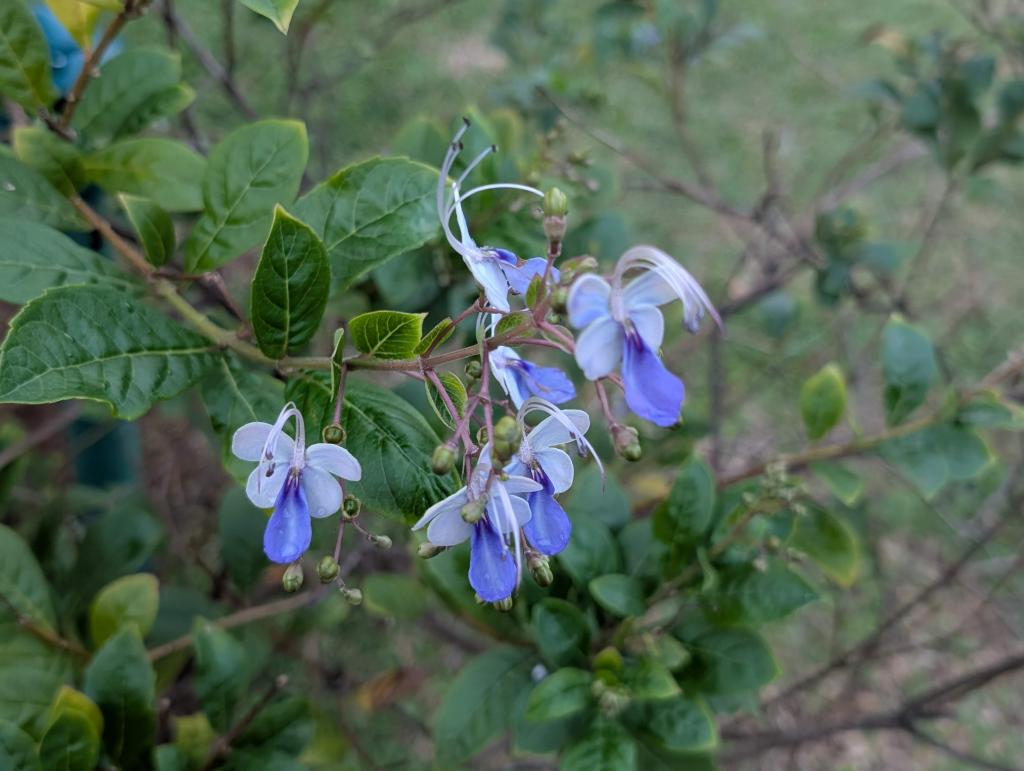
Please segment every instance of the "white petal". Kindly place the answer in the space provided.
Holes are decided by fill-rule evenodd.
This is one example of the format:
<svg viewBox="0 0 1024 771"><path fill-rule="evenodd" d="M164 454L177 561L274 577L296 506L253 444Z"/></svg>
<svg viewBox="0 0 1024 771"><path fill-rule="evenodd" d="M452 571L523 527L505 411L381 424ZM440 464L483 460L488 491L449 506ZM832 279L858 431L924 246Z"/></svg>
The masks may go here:
<svg viewBox="0 0 1024 771"><path fill-rule="evenodd" d="M461 516L460 507L456 509L446 509L432 520L427 530L427 537L430 542L438 546L455 546L470 538L472 531L472 526L464 521Z"/></svg>
<svg viewBox="0 0 1024 771"><path fill-rule="evenodd" d="M235 432L232 438L232 453L241 460L250 461L259 461L268 436L273 427L271 424L263 422L253 422L244 425ZM286 458L291 455L294 444L293 439L280 432L274 452L274 458Z"/></svg>
<svg viewBox="0 0 1024 771"><path fill-rule="evenodd" d="M571 287L567 299L567 307L570 324L577 328L585 327L594 321L609 314L609 298L611 290L610 285L604 280L595 274L586 274L575 280Z"/></svg>
<svg viewBox="0 0 1024 771"><path fill-rule="evenodd" d="M567 426L555 416L551 416L540 422L528 435L528 440L532 449L536 453L555 445L563 444L574 440ZM578 430L580 434L585 434L590 428L590 417L585 411L574 409L562 410L562 415L569 419Z"/></svg>
<svg viewBox="0 0 1024 771"><path fill-rule="evenodd" d="M520 527L527 523L532 518L532 512L526 499L518 497L512 497L511 501L517 523Z"/></svg>
<svg viewBox="0 0 1024 771"><path fill-rule="evenodd" d="M286 480L289 467L288 462L276 463L273 474L268 477L262 467L258 467L252 471L247 480L246 489L247 496L254 506L265 509L273 507L280 491Z"/></svg>
<svg viewBox="0 0 1024 771"><path fill-rule="evenodd" d="M624 333L621 325L607 316L598 319L585 328L576 342L575 359L588 379L594 380L612 373L619 365L623 356Z"/></svg>
<svg viewBox="0 0 1024 771"><path fill-rule="evenodd" d="M572 460L566 452L555 448L550 448L536 453L536 458L544 472L551 481L555 493L563 493L571 487L574 476L574 468Z"/></svg>
<svg viewBox="0 0 1024 771"><path fill-rule="evenodd" d="M358 461L348 450L336 445L324 443L317 443L307 448L306 455L307 466L311 466L340 478L352 481L359 481L361 477L361 467Z"/></svg>
<svg viewBox="0 0 1024 771"><path fill-rule="evenodd" d="M413 525L411 529L415 531L421 529L434 519L447 511L455 511L457 516L467 500L467 489L463 487L448 497L436 503L427 510L416 524Z"/></svg>
<svg viewBox="0 0 1024 771"><path fill-rule="evenodd" d="M528 477L522 476L510 476L503 483L508 494L517 494L536 491L541 489L542 485L536 481Z"/></svg>
<svg viewBox="0 0 1024 771"><path fill-rule="evenodd" d="M303 470L301 476L301 483L306 496L310 516L317 518L327 517L335 513L340 509L343 497L341 488L337 480L330 473L308 465Z"/></svg>
<svg viewBox="0 0 1024 771"><path fill-rule="evenodd" d="M664 333L664 319L659 309L651 305L645 305L633 308L629 312L629 316L639 334L650 350L657 352L662 344Z"/></svg>
<svg viewBox="0 0 1024 771"><path fill-rule="evenodd" d="M508 284L503 272L497 264L494 259L486 258L479 261L468 261L468 266L476 282L483 287L489 306L505 312L510 311L510 305L508 299Z"/></svg>
<svg viewBox="0 0 1024 771"><path fill-rule="evenodd" d="M624 288L623 293L624 304L630 309L642 305L649 305L658 306L678 299L677 293L673 289L663 278L653 271L647 271L633 280Z"/></svg>
<svg viewBox="0 0 1024 771"><path fill-rule="evenodd" d="M513 531L513 521L502 508L501 497L495 493L489 500L487 506L488 519L503 533L509 533ZM529 521L532 516L532 512L526 499L512 495L508 495L507 500L511 507L516 529ZM506 492L512 493L511 489Z"/></svg>

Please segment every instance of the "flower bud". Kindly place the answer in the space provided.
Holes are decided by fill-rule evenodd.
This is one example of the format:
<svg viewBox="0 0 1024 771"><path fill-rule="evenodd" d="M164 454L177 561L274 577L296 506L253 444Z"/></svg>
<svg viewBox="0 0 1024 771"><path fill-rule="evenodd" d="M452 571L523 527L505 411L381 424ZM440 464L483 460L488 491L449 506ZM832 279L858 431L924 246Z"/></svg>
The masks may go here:
<svg viewBox="0 0 1024 771"><path fill-rule="evenodd" d="M546 217L564 217L568 211L568 199L564 192L557 187L553 187L546 191L543 201L543 210Z"/></svg>
<svg viewBox="0 0 1024 771"><path fill-rule="evenodd" d="M417 552L418 556L423 559L430 559L442 553L446 550L446 547L433 544L429 542L424 542L418 545Z"/></svg>
<svg viewBox="0 0 1024 771"><path fill-rule="evenodd" d="M602 670L617 673L621 672L623 665L623 659L621 654L615 647L606 647L596 654L593 660L593 667L595 671Z"/></svg>
<svg viewBox="0 0 1024 771"><path fill-rule="evenodd" d="M360 589L354 588L342 587L340 591L343 597L353 606L359 606L363 600L363 595Z"/></svg>
<svg viewBox="0 0 1024 771"><path fill-rule="evenodd" d="M323 441L329 444L340 445L344 443L347 437L345 429L340 425L335 422L324 427L322 434Z"/></svg>
<svg viewBox="0 0 1024 771"><path fill-rule="evenodd" d="M638 461L642 455L642 449L639 440L639 435L636 429L630 426L616 425L612 429L612 436L615 449L618 454L626 460L632 462Z"/></svg>
<svg viewBox="0 0 1024 771"><path fill-rule="evenodd" d="M510 596L491 604L500 612L508 612L512 610L513 604L513 598Z"/></svg>
<svg viewBox="0 0 1024 771"><path fill-rule="evenodd" d="M515 419L507 415L494 424L494 437L493 448L495 457L502 462L508 461L518 449L521 441L521 433Z"/></svg>
<svg viewBox="0 0 1024 771"><path fill-rule="evenodd" d="M282 587L286 592L293 593L299 590L303 583L304 577L302 568L300 563L296 562L288 566L282 577Z"/></svg>
<svg viewBox="0 0 1024 771"><path fill-rule="evenodd" d="M462 519L468 524L475 524L481 520L484 514L486 500L482 497L468 501L462 508L460 512Z"/></svg>
<svg viewBox="0 0 1024 771"><path fill-rule="evenodd" d="M568 291L565 287L557 287L551 294L551 307L553 311L560 314L566 312L566 307Z"/></svg>
<svg viewBox="0 0 1024 771"><path fill-rule="evenodd" d="M563 261L560 265L560 284L567 287L578 276L588 272L592 272L597 270L598 266L597 260L592 256L588 255L584 255Z"/></svg>
<svg viewBox="0 0 1024 771"><path fill-rule="evenodd" d="M367 539L370 543L382 550L388 550L392 548L393 542L389 536L383 535L372 534L367 537Z"/></svg>
<svg viewBox="0 0 1024 771"><path fill-rule="evenodd" d="M472 359L466 363L464 370L467 377L471 380L476 380L480 378L482 373L482 367L481 362L477 359Z"/></svg>
<svg viewBox="0 0 1024 771"><path fill-rule="evenodd" d="M319 562L316 568L318 577L321 583L327 584L334 580L339 575L339 565L332 555L325 555Z"/></svg>
<svg viewBox="0 0 1024 771"><path fill-rule="evenodd" d="M476 440L478 444L482 446L486 444L488 440L488 434L487 430L485 426L481 426L478 430L476 436Z"/></svg>
<svg viewBox="0 0 1024 771"><path fill-rule="evenodd" d="M361 510L361 500L353 495L347 494L344 499L342 507L342 514L344 518L350 520L356 518L359 514Z"/></svg>
<svg viewBox="0 0 1024 771"><path fill-rule="evenodd" d="M439 476L443 476L451 472L457 457L455 449L451 445L446 443L436 447L432 455L431 464L432 471Z"/></svg>
<svg viewBox="0 0 1024 771"><path fill-rule="evenodd" d="M546 556L541 554L531 553L527 559L528 566L532 577L537 585L541 587L548 587L553 583L554 577L550 562Z"/></svg>

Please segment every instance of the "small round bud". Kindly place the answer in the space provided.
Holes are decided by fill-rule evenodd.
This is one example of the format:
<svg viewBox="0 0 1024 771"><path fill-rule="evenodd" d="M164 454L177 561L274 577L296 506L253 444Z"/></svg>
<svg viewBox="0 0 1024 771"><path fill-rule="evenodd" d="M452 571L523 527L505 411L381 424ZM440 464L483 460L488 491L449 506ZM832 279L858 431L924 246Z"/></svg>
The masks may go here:
<svg viewBox="0 0 1024 771"><path fill-rule="evenodd" d="M340 445L344 443L347 437L345 429L339 424L333 423L324 427L322 434L323 441L329 444Z"/></svg>
<svg viewBox="0 0 1024 771"><path fill-rule="evenodd" d="M343 597L353 606L360 606L363 600L363 595L360 589L354 588L343 587L340 591Z"/></svg>
<svg viewBox="0 0 1024 771"><path fill-rule="evenodd" d="M316 569L318 577L321 583L327 584L334 580L338 575L339 571L339 565L332 555L325 555L319 562Z"/></svg>
<svg viewBox="0 0 1024 771"><path fill-rule="evenodd" d="M288 566L282 577L282 587L286 592L293 593L299 590L303 583L304 577L302 568L300 563L296 562Z"/></svg>
<svg viewBox="0 0 1024 771"><path fill-rule="evenodd" d="M513 598L510 596L493 603L492 604L499 612L508 612L512 610L513 604Z"/></svg>
<svg viewBox="0 0 1024 771"><path fill-rule="evenodd" d="M462 508L460 512L462 519L468 524L475 524L481 520L484 514L486 500L482 497L468 501Z"/></svg>
<svg viewBox="0 0 1024 771"><path fill-rule="evenodd" d="M501 461L508 461L518 449L521 441L521 434L516 419L506 415L494 424L494 436L493 449L495 457Z"/></svg>
<svg viewBox="0 0 1024 771"><path fill-rule="evenodd" d="M564 320L562 314L552 312L547 315L547 320L550 324L557 325L561 325Z"/></svg>
<svg viewBox="0 0 1024 771"><path fill-rule="evenodd" d="M642 455L642 448L639 441L639 435L636 429L630 426L616 425L612 428L613 443L617 453L626 460L632 462L638 461Z"/></svg>
<svg viewBox="0 0 1024 771"><path fill-rule="evenodd" d="M392 549L393 541L388 535L380 535L372 534L366 539L371 543L378 548L384 550Z"/></svg>
<svg viewBox="0 0 1024 771"><path fill-rule="evenodd" d="M598 267L597 259L592 256L588 255L584 255L563 261L559 266L560 274L559 283L563 286L567 286L571 284L576 277L585 273L596 271Z"/></svg>
<svg viewBox="0 0 1024 771"><path fill-rule="evenodd" d="M563 287L557 287L551 294L551 307L553 311L560 314L565 312L568 292L567 288Z"/></svg>
<svg viewBox="0 0 1024 771"><path fill-rule="evenodd" d="M595 671L600 670L617 673L622 671L623 665L623 659L621 654L615 647L606 647L596 654L593 660L593 667Z"/></svg>
<svg viewBox="0 0 1024 771"><path fill-rule="evenodd" d="M481 362L477 359L473 359L466 363L464 370L467 377L472 380L476 380L480 378L482 374L482 367Z"/></svg>
<svg viewBox="0 0 1024 771"><path fill-rule="evenodd" d="M455 449L449 444L443 444L436 447L432 455L431 464L432 471L439 476L443 476L451 472L456 460L457 456Z"/></svg>
<svg viewBox="0 0 1024 771"><path fill-rule="evenodd" d="M536 584L541 587L548 587L554 582L554 576L550 563L546 556L539 554L530 554L527 559L529 570Z"/></svg>
<svg viewBox="0 0 1024 771"><path fill-rule="evenodd" d="M568 212L568 199L565 193L555 186L545 192L543 203L544 214L548 217L564 217Z"/></svg>
<svg viewBox="0 0 1024 771"><path fill-rule="evenodd" d="M430 559L440 554L446 550L446 547L436 545L429 542L424 542L418 545L417 552L418 556L423 559Z"/></svg>
<svg viewBox="0 0 1024 771"><path fill-rule="evenodd" d="M474 599L477 605L483 605L487 604L485 600L478 594L474 594Z"/></svg>
<svg viewBox="0 0 1024 771"><path fill-rule="evenodd" d="M476 440L479 445L485 445L488 441L488 434L487 430L485 426L481 426L478 430L476 436Z"/></svg>
<svg viewBox="0 0 1024 771"><path fill-rule="evenodd" d="M342 507L342 514L345 519L353 519L357 517L361 510L361 500L353 495L349 494L345 496Z"/></svg>

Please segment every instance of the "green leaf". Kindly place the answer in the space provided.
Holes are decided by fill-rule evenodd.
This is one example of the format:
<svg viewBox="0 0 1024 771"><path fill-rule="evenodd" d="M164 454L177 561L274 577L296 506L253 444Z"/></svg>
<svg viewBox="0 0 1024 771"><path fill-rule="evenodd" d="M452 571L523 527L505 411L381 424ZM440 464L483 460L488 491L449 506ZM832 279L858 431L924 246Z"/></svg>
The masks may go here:
<svg viewBox="0 0 1024 771"><path fill-rule="evenodd" d="M161 267L167 264L173 256L176 248L176 237L172 220L166 211L154 202L145 198L121 193L118 198L137 235L147 260L155 267Z"/></svg>
<svg viewBox="0 0 1024 771"><path fill-rule="evenodd" d="M84 93L73 118L72 125L80 136L82 144L88 148L100 147L139 131L154 120L181 110L191 101L190 91L181 87L181 61L178 55L162 49L139 47L131 47L103 64L99 71L99 76L93 79Z"/></svg>
<svg viewBox="0 0 1024 771"><path fill-rule="evenodd" d="M304 698L286 697L272 702L260 712L237 738L234 746L241 748L259 750L263 752L278 751L294 756L302 752L312 737L314 728L311 718L309 705ZM270 766L267 771L273 771L274 767Z"/></svg>
<svg viewBox="0 0 1024 771"><path fill-rule="evenodd" d="M847 506L854 506L864 492L864 483L861 477L840 464L831 462L817 462L810 465L811 470L818 478L822 480L830 492Z"/></svg>
<svg viewBox="0 0 1024 771"><path fill-rule="evenodd" d="M616 541L607 527L599 521L579 515L574 521L573 535L568 545L558 556L559 563L576 583L582 586L587 586L591 580L608 573L615 573L621 569L621 560Z"/></svg>
<svg viewBox="0 0 1024 771"><path fill-rule="evenodd" d="M13 146L15 155L21 162L37 171L59 191L66 195L74 193L81 189L86 182L81 153L76 147L45 128L33 126L15 128L13 135Z"/></svg>
<svg viewBox="0 0 1024 771"><path fill-rule="evenodd" d="M667 543L689 544L702 537L710 524L715 498L715 483L712 473L704 462L693 457L682 466L668 498L653 513L653 532L661 540Z"/></svg>
<svg viewBox="0 0 1024 771"><path fill-rule="evenodd" d="M643 589L639 580L635 577L621 574L606 574L593 579L589 582L589 591L596 601L607 611L612 614L620 617L641 615L645 610Z"/></svg>
<svg viewBox="0 0 1024 771"><path fill-rule="evenodd" d="M880 448L880 455L895 465L919 488L926 499L932 499L950 482L973 478L991 462L991 454L987 446L973 429L953 424L940 424L886 441Z"/></svg>
<svg viewBox="0 0 1024 771"><path fill-rule="evenodd" d="M0 402L23 403L48 403L77 397L107 403L116 416L127 419L138 418L156 402L175 395L199 380L216 360L205 340L154 310L115 290L99 287L71 286L52 289L27 304L11 321L9 333L0 350Z"/></svg>
<svg viewBox="0 0 1024 771"><path fill-rule="evenodd" d="M806 554L829 577L842 586L850 586L857 578L860 568L860 549L856 536L850 527L842 520L817 506L811 506L805 516L798 517L788 544L793 548Z"/></svg>
<svg viewBox="0 0 1024 771"><path fill-rule="evenodd" d="M25 219L0 218L0 301L23 304L42 294L45 290L67 284L100 284L122 292L131 292L134 285L126 275L117 270L112 261L96 252L82 247L63 234L47 226Z"/></svg>
<svg viewBox="0 0 1024 771"><path fill-rule="evenodd" d="M592 464L580 472L573 486L574 491L568 503L568 511L574 515L578 512L585 512L590 516L600 521L613 530L617 530L626 525L630 517L630 502L626 493L615 477L609 474L603 480L600 470Z"/></svg>
<svg viewBox="0 0 1024 771"><path fill-rule="evenodd" d="M567 717L587 709L593 703L592 686L595 677L591 672L575 668L567 667L553 672L538 683L531 692L526 707L526 716L528 720L543 721Z"/></svg>
<svg viewBox="0 0 1024 771"><path fill-rule="evenodd" d="M162 529L152 515L131 505L109 509L91 523L79 548L78 555L73 571L74 581L69 588L72 595L72 606L87 599L104 586L118 577L139 571L155 551L162 538Z"/></svg>
<svg viewBox="0 0 1024 771"><path fill-rule="evenodd" d="M1003 401L998 394L991 392L985 392L978 395L961 407L957 415L957 421L968 426L1014 430L1024 429L1024 411L1015 405Z"/></svg>
<svg viewBox="0 0 1024 771"><path fill-rule="evenodd" d="M887 424L894 425L900 423L924 402L928 390L937 377L938 371L933 346L927 335L918 328L909 324L895 315L885 326L882 338L882 365L885 384L884 401Z"/></svg>
<svg viewBox="0 0 1024 771"><path fill-rule="evenodd" d="M617 723L601 719L593 724L587 733L573 744L562 754L559 771L637 771L636 744L625 729Z"/></svg>
<svg viewBox="0 0 1024 771"><path fill-rule="evenodd" d="M407 402L389 391L349 378L346 388L342 419L348 434L346 448L360 460L363 472L361 481L346 484L346 488L361 499L373 512L413 522L430 506L453 491L453 477L439 477L430 471L430 458L440 440L420 413ZM290 380L285 397L296 402L307 418L307 431L319 432L332 413L334 396L325 375L301 375Z"/></svg>
<svg viewBox="0 0 1024 771"><path fill-rule="evenodd" d="M206 161L182 143L167 139L144 138L122 140L84 157L84 169L88 180L108 190L136 195L148 198L168 211L183 212L199 210L203 205L199 182L206 168Z"/></svg>
<svg viewBox="0 0 1024 771"><path fill-rule="evenodd" d="M559 598L544 598L533 607L531 631L535 642L544 658L555 667L581 660L590 640L590 630L582 611L573 604Z"/></svg>
<svg viewBox="0 0 1024 771"><path fill-rule="evenodd" d="M700 636L689 645L700 665L696 685L703 692L716 695L733 694L757 690L773 680L780 671L767 644L761 636L752 631L739 628L715 629Z"/></svg>
<svg viewBox="0 0 1024 771"><path fill-rule="evenodd" d="M223 497L218 512L218 531L221 555L225 568L231 579L241 591L246 592L254 586L267 564L262 547L263 537L266 521L259 511L255 510L242 488L233 486Z"/></svg>
<svg viewBox="0 0 1024 771"><path fill-rule="evenodd" d="M368 576L362 586L365 607L368 612L378 616L402 619L413 619L422 615L426 609L426 598L423 588L416 580L409 576L386 573L375 573Z"/></svg>
<svg viewBox="0 0 1024 771"><path fill-rule="evenodd" d="M265 120L243 126L227 135L210 153L202 184L204 211L186 244L186 269L192 273L212 270L225 264L261 241L272 218L275 205L290 203L297 192L308 157L308 141L305 126L299 121ZM309 221L300 210L299 218Z"/></svg>
<svg viewBox="0 0 1024 771"><path fill-rule="evenodd" d="M669 669L652 657L646 656L629 665L624 674L624 681L632 696L640 700L656 700L671 699L680 694L679 686Z"/></svg>
<svg viewBox="0 0 1024 771"><path fill-rule="evenodd" d="M452 372L440 372L438 377L458 415L463 417L468 397L467 391L461 380ZM440 421L450 429L455 429L455 422L436 387L428 379L424 383L431 406Z"/></svg>
<svg viewBox="0 0 1024 771"><path fill-rule="evenodd" d="M349 330L353 344L361 353L381 359L407 359L413 356L422 334L422 323L427 313L405 313L383 310L360 314L349 321Z"/></svg>
<svg viewBox="0 0 1024 771"><path fill-rule="evenodd" d="M31 737L15 725L4 720L0 720L0 767L7 771L43 771L36 754L35 743ZM49 766L45 771L49 771Z"/></svg>
<svg viewBox="0 0 1024 771"><path fill-rule="evenodd" d="M195 672L194 687L203 709L214 728L220 732L228 730L232 723L234 714L248 687L250 676L246 663L248 655L244 645L227 632L216 627L201 618L196 618L193 628L193 643L195 654Z"/></svg>
<svg viewBox="0 0 1024 771"><path fill-rule="evenodd" d="M155 736L155 674L144 647L136 631L126 627L107 641L90 662L85 674L84 691L100 707L104 717L104 748L113 760L126 768L134 768L152 746Z"/></svg>
<svg viewBox="0 0 1024 771"><path fill-rule="evenodd" d="M341 385L342 379L344 356L344 343L345 331L342 326L335 331L333 338L333 346L331 358L331 393L338 393Z"/></svg>
<svg viewBox="0 0 1024 771"><path fill-rule="evenodd" d="M155 748L154 755L154 762L156 771L189 771L189 761L181 751L173 745L169 744L163 744Z"/></svg>
<svg viewBox="0 0 1024 771"><path fill-rule="evenodd" d="M714 720L702 699L680 696L669 700L653 702L646 706L644 717L644 730L660 748L673 752L686 752L693 753L706 752L715 748L719 744Z"/></svg>
<svg viewBox="0 0 1024 771"><path fill-rule="evenodd" d="M418 356L424 354L431 346L435 349L448 340L454 332L455 328L450 317L447 317L425 334L413 350L413 354Z"/></svg>
<svg viewBox="0 0 1024 771"><path fill-rule="evenodd" d="M749 564L731 567L722 571L722 582L716 593L725 610L736 614L744 621L764 623L781 619L803 606L818 599L817 592L797 573L791 570L779 559L771 558L763 571Z"/></svg>
<svg viewBox="0 0 1024 771"><path fill-rule="evenodd" d="M296 205L296 214L312 226L327 246L337 290L343 290L370 270L390 258L416 248L434 238L440 230L434 200L438 172L430 167L402 158L375 158L342 169L301 198Z"/></svg>
<svg viewBox="0 0 1024 771"><path fill-rule="evenodd" d="M396 153L427 164L434 164L445 155L449 140L445 130L436 119L422 115L415 117L404 124L392 140L391 146Z"/></svg>
<svg viewBox="0 0 1024 771"><path fill-rule="evenodd" d="M33 220L62 230L83 231L88 230L88 225L63 195L41 174L10 156L0 154L0 217L24 220Z"/></svg>
<svg viewBox="0 0 1024 771"><path fill-rule="evenodd" d="M103 716L98 706L85 694L64 684L59 690L50 711L50 717L52 721L70 712L83 717L94 727L97 736L102 735L103 725Z"/></svg>
<svg viewBox="0 0 1024 771"><path fill-rule="evenodd" d="M656 578L663 558L669 550L662 541L656 539L652 531L652 523L650 518L630 521L616 535L622 551L625 573L643 578Z"/></svg>
<svg viewBox="0 0 1024 771"><path fill-rule="evenodd" d="M450 765L467 759L481 749L493 738L510 727L512 716L508 706L531 686L529 671L533 661L530 652L501 645L478 656L462 667L445 693L436 715L434 730L434 742L441 762Z"/></svg>
<svg viewBox="0 0 1024 771"><path fill-rule="evenodd" d="M290 23L295 10L300 0L239 0L248 8L272 21L282 33L287 34Z"/></svg>
<svg viewBox="0 0 1024 771"><path fill-rule="evenodd" d="M846 408L846 387L843 374L836 364L828 364L817 373L805 381L801 388L799 400L800 411L810 439L817 440L825 436L841 420Z"/></svg>
<svg viewBox="0 0 1024 771"><path fill-rule="evenodd" d="M89 615L91 638L96 646L101 645L118 631L133 624L143 638L149 633L155 621L159 605L159 582L153 574L140 573L120 578L109 584L94 598Z"/></svg>
<svg viewBox="0 0 1024 771"><path fill-rule="evenodd" d="M48 728L42 738L39 750L39 757L43 768L49 771L92 771L98 762L100 751L100 733L96 726L80 713L66 712L58 717Z"/></svg>
<svg viewBox="0 0 1024 771"><path fill-rule="evenodd" d="M0 8L0 96L9 98L23 107L31 114L35 114L39 108L49 108L56 99L56 95L51 78L49 49L43 33L26 4L21 2L4 2Z"/></svg>
<svg viewBox="0 0 1024 771"><path fill-rule="evenodd" d="M250 312L254 332L261 351L269 357L277 359L304 346L317 331L326 306L330 285L330 270L324 246L308 226L290 215L279 204L274 211L274 220L252 281Z"/></svg>

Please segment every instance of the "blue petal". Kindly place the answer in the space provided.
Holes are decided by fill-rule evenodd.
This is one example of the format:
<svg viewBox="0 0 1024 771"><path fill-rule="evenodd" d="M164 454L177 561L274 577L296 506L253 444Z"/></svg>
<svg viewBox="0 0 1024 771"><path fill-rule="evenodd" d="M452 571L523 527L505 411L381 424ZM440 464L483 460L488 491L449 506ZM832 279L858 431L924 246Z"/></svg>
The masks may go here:
<svg viewBox="0 0 1024 771"><path fill-rule="evenodd" d="M501 267L512 291L517 294L525 295L530 284L535 276L543 276L547 263L546 258L532 258L524 261L522 265L510 264L502 264ZM559 277L559 271L553 267L548 280L558 283Z"/></svg>
<svg viewBox="0 0 1024 771"><path fill-rule="evenodd" d="M471 537L469 579L471 586L484 601L494 602L510 597L515 588L517 579L517 571L513 555L505 546L503 539L485 517L475 525Z"/></svg>
<svg viewBox="0 0 1024 771"><path fill-rule="evenodd" d="M530 393L543 398L555 404L559 404L575 398L576 394L573 383L563 371L557 368L549 367L540 367L526 360L521 360L512 364L517 377Z"/></svg>
<svg viewBox="0 0 1024 771"><path fill-rule="evenodd" d="M568 543L572 532L572 524L564 510L552 494L550 483L544 480L546 486L543 490L529 494L527 499L532 512L532 518L522 527L527 539L534 548L545 555L552 556L562 551Z"/></svg>
<svg viewBox="0 0 1024 771"><path fill-rule="evenodd" d="M680 409L685 395L684 382L666 369L659 357L647 347L642 338L634 332L626 335L622 372L627 405L635 414L660 426L671 426L678 422Z"/></svg>
<svg viewBox="0 0 1024 771"><path fill-rule="evenodd" d="M518 257L512 252L503 248L491 247L489 249L501 262L513 265L518 264Z"/></svg>
<svg viewBox="0 0 1024 771"><path fill-rule="evenodd" d="M306 497L298 476L289 476L277 498L273 513L268 522L264 535L264 551L268 558L275 563L288 564L298 559L309 547L311 540L311 521Z"/></svg>

